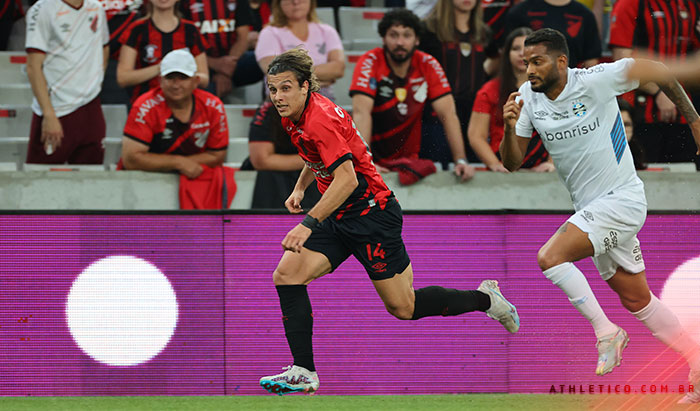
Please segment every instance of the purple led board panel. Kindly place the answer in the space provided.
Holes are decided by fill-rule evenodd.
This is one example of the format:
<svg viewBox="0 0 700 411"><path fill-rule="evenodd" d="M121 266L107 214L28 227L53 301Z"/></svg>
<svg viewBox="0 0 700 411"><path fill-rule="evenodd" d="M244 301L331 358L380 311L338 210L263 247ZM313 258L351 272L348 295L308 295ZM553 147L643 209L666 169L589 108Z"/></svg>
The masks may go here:
<svg viewBox="0 0 700 411"><path fill-rule="evenodd" d="M221 216L0 216L0 395L190 395L222 394L224 385L224 291ZM91 277L87 276L81 286L77 280L93 263L111 256L130 256L125 267L117 261ZM72 325L91 355L79 347L72 335L67 312L73 283L78 292L73 294L73 317L84 323ZM142 268L145 260L162 272L160 279ZM176 314L173 318L172 294L176 295Z"/></svg>
<svg viewBox="0 0 700 411"><path fill-rule="evenodd" d="M297 216L243 215L219 216L167 216L0 216L0 395L251 395L264 393L257 383L260 376L275 373L291 362L272 274L282 253L280 241L301 218ZM578 263L610 318L628 331L631 339L621 367L605 377L595 377L596 348L592 329L557 287L543 277L535 261L538 249L568 216L562 215L504 215L443 216L405 215L404 236L415 274L414 287L438 285L474 290L484 278L499 279L503 293L518 306L522 324L519 334L511 335L482 313L407 321L394 320L385 310L363 268L352 257L337 270L308 286L314 312L315 357L323 394L364 394L508 392L544 393L576 385L576 391L620 386L668 385L668 392L677 392L678 385L686 384L687 367L679 356L654 339L642 324L626 311L598 275L590 259ZM650 216L640 235L650 289L685 317L700 318L700 216ZM678 290L678 276L691 277Z"/></svg>

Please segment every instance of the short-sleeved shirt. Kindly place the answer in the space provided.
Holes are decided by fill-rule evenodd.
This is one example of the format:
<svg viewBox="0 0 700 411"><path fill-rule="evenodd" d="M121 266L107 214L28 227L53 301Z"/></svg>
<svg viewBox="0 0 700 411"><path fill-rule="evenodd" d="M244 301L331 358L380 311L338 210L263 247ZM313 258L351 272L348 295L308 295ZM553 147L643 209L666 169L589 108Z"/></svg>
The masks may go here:
<svg viewBox="0 0 700 411"><path fill-rule="evenodd" d="M26 52L40 52L46 55L42 70L47 83L51 103L58 117L69 114L93 100L100 93L104 74L103 48L110 43L106 15L98 0L84 0L80 8L75 8L65 2L56 0L40 0L29 9L26 20ZM32 111L42 117L42 111L35 96L32 103Z"/></svg>
<svg viewBox="0 0 700 411"><path fill-rule="evenodd" d="M306 105L299 121L295 123L286 117L282 117L282 125L291 138L299 153L309 169L313 171L319 191L323 194L333 180L333 173L340 165L349 160L351 161L358 180L358 185L345 202L335 210L331 217L338 219L367 214L377 209L384 209L389 199L394 197L373 165L371 153L349 114L330 100L318 93L310 93Z"/></svg>
<svg viewBox="0 0 700 411"><path fill-rule="evenodd" d="M617 0L614 6L611 18L610 47L633 48L639 48L652 55L662 60L683 60L688 55L700 50L700 34L695 28L700 18L700 5L697 1L685 0L674 0L666 2L656 2L645 0ZM644 108L644 118L647 123L655 122L658 114L653 96L649 96L639 93L636 102ZM675 120L680 123L686 123L685 119L679 114Z"/></svg>
<svg viewBox="0 0 700 411"><path fill-rule="evenodd" d="M110 36L110 56L114 59L118 59L118 52L121 46L119 39L124 30L133 22L140 17L143 4L143 0L99 0L105 10L108 21Z"/></svg>
<svg viewBox="0 0 700 411"><path fill-rule="evenodd" d="M555 6L547 3L543 0L526 0L510 8L506 18L506 36L511 31L519 27L529 27L534 30L545 28L551 28L560 31L566 38L569 51L569 67L575 67L587 60L600 58L602 53L601 48L601 42L595 18L592 12L585 6L576 1L572 1L568 4L563 6Z"/></svg>
<svg viewBox="0 0 700 411"><path fill-rule="evenodd" d="M301 47L308 51L308 53L315 65L327 63L329 59L330 52L336 50L343 50L342 42L338 33L333 27L324 23L318 23L312 22L308 24L308 36L306 40L302 40L295 36L289 28L285 27L277 27L270 25L266 26L260 31L257 43L255 49L255 57L258 62L264 58L276 56L297 47ZM327 96L333 97L332 86L322 88L322 93Z"/></svg>
<svg viewBox="0 0 700 411"><path fill-rule="evenodd" d="M220 99L212 94L200 89L194 90L193 97L194 102L193 109L189 122L183 123L175 117L166 103L162 90L158 87L147 92L139 97L131 108L124 130L124 136L149 146L149 153L188 155L198 154L208 150L215 151L228 149L228 126L224 106Z"/></svg>
<svg viewBox="0 0 700 411"><path fill-rule="evenodd" d="M270 100L267 100L257 109L249 128L249 142L268 142L274 144L274 152L277 154L297 154L297 150L290 140L289 136L284 130L281 125L281 118L273 104Z"/></svg>
<svg viewBox="0 0 700 411"><path fill-rule="evenodd" d="M388 65L383 48L378 47L363 54L356 64L349 92L351 96L360 93L371 97L374 101L372 112L372 127L371 148L375 159L417 158L420 150L421 136L421 126L423 111L426 104L451 93L450 84L439 62L430 54L417 50L413 54L408 74L403 78L397 76Z"/></svg>
<svg viewBox="0 0 700 411"><path fill-rule="evenodd" d="M173 50L187 48L195 57L207 51L207 44L194 23L186 20L180 19L178 26L172 31L167 33L160 31L150 19L140 19L131 24L122 34L120 38L120 43L136 49L137 55L135 70L159 63L166 54ZM157 75L149 81L137 85L131 88L131 100L132 104L142 94L151 89L159 87L159 79Z"/></svg>
<svg viewBox="0 0 700 411"><path fill-rule="evenodd" d="M612 63L600 64L587 69L568 69L566 86L553 102L543 93L532 91L530 82L525 82L519 89L524 104L516 125L516 135L523 137L530 137L534 128L538 131L555 164L558 173L571 195L575 209L579 210L594 200L622 187L638 194L636 198L630 197L630 201L645 201L643 184L636 174L632 157L626 141L625 132L616 97L637 87L638 81L628 80L626 74L634 60L622 59Z"/></svg>
<svg viewBox="0 0 700 411"><path fill-rule="evenodd" d="M495 155L499 156L500 144L503 138L504 132L503 109L499 96L501 83L499 77L486 82L478 92L473 105L473 111L489 115L489 145ZM522 168L531 168L547 160L548 154L538 135L533 136L523 159L523 163Z"/></svg>
<svg viewBox="0 0 700 411"><path fill-rule="evenodd" d="M215 57L227 56L236 41L237 35L235 31L238 27L252 25L252 16L248 0L182 0L181 7L184 18L194 22L210 47L207 55Z"/></svg>

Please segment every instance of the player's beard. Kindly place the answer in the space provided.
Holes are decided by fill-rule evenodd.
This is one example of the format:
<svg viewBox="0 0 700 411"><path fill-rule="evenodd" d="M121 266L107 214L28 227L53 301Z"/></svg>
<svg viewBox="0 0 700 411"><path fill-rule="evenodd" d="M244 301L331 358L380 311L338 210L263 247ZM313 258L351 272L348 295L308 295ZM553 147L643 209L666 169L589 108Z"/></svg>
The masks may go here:
<svg viewBox="0 0 700 411"><path fill-rule="evenodd" d="M541 78L541 82L539 86L534 86L531 81L531 87L532 91L537 92L546 93L559 82L559 75L555 68L548 73L546 77Z"/></svg>
<svg viewBox="0 0 700 411"><path fill-rule="evenodd" d="M399 56L395 55L385 44L384 49L386 53L390 57L393 62L398 63L402 63L410 59L413 55L416 49L416 46L415 46L409 50L405 50L406 54L403 56Z"/></svg>

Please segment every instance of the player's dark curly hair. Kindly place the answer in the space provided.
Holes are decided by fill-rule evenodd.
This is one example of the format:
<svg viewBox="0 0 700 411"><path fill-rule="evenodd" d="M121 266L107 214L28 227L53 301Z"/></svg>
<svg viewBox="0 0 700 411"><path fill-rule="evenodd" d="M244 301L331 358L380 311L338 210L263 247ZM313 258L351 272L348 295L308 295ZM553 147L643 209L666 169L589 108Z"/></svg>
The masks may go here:
<svg viewBox="0 0 700 411"><path fill-rule="evenodd" d="M418 38L422 35L423 26L419 18L410 10L403 8L395 8L385 13L385 14L378 24L378 34L383 38L390 27L396 25L408 27L413 29Z"/></svg>
<svg viewBox="0 0 700 411"><path fill-rule="evenodd" d="M543 44L547 48L548 52L552 52L561 53L558 55L564 55L569 59L569 51L566 39L562 33L554 29L549 28L545 28L536 31L526 37L524 45L527 47L539 44Z"/></svg>
<svg viewBox="0 0 700 411"><path fill-rule="evenodd" d="M305 49L298 47L287 51L275 57L268 67L267 75L276 75L288 71L293 73L297 79L300 87L303 86L304 81L309 81L309 92L316 92L320 90L320 86L317 78L313 71L313 60Z"/></svg>

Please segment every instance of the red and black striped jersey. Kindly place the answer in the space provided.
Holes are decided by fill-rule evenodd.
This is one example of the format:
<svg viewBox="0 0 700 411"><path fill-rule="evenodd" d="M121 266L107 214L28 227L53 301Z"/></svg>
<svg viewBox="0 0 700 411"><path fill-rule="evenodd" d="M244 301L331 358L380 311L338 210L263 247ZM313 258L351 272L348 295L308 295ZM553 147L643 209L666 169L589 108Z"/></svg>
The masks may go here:
<svg viewBox="0 0 700 411"><path fill-rule="evenodd" d="M114 59L118 59L118 52L121 45L119 41L121 35L128 26L142 15L143 0L100 0L107 16L110 35L110 56Z"/></svg>
<svg viewBox="0 0 700 411"><path fill-rule="evenodd" d="M319 191L323 194L333 181L333 172L346 161L351 160L359 184L347 199L332 215L335 219L367 214L378 208L384 209L388 200L393 196L374 166L371 153L349 114L326 97L314 92L310 94L301 117L297 123L292 122L288 117L282 117L281 122L307 167L314 173Z"/></svg>
<svg viewBox="0 0 700 411"><path fill-rule="evenodd" d="M158 87L147 92L139 97L131 108L124 130L124 136L147 145L150 153L189 155L197 154L209 150L214 151L227 149L228 143L228 126L224 106L220 99L212 94L200 89L195 89L193 93L193 108L189 122L183 123L175 117L166 102L162 90Z"/></svg>
<svg viewBox="0 0 700 411"><path fill-rule="evenodd" d="M210 48L208 55L218 57L227 55L236 41L236 28L252 24L253 22L248 0L182 0L181 7L185 19L193 21L205 38Z"/></svg>
<svg viewBox="0 0 700 411"><path fill-rule="evenodd" d="M176 29L171 32L165 33L157 28L151 19L141 19L132 23L122 34L120 38L120 43L136 49L137 55L135 70L160 63L163 57L170 51L187 47L194 57L206 52L207 44L194 23L181 19ZM131 91L131 100L132 104L142 93L159 86L159 77L157 76L149 81L133 87Z"/></svg>
<svg viewBox="0 0 700 411"><path fill-rule="evenodd" d="M376 159L417 158L420 150L422 118L425 105L441 97L451 93L450 84L439 62L430 54L417 50L413 54L408 74L403 78L397 76L387 64L385 53L381 46L363 54L356 64L349 92L351 96L361 92L375 100L372 112L372 133L371 144L372 152Z"/></svg>
<svg viewBox="0 0 700 411"><path fill-rule="evenodd" d="M484 22L491 28L492 41L500 46L505 39L505 30L506 16L508 11L515 2L512 0L483 0L482 5Z"/></svg>
<svg viewBox="0 0 700 411"><path fill-rule="evenodd" d="M688 55L700 50L700 35L696 29L700 16L700 3L694 0L618 0L614 6L611 19L610 47L632 48L639 49L663 61L676 60L683 60ZM650 123L655 122L658 115L653 96L648 96L638 91L635 104L643 107L645 122ZM685 123L685 119L679 114L676 122Z"/></svg>

